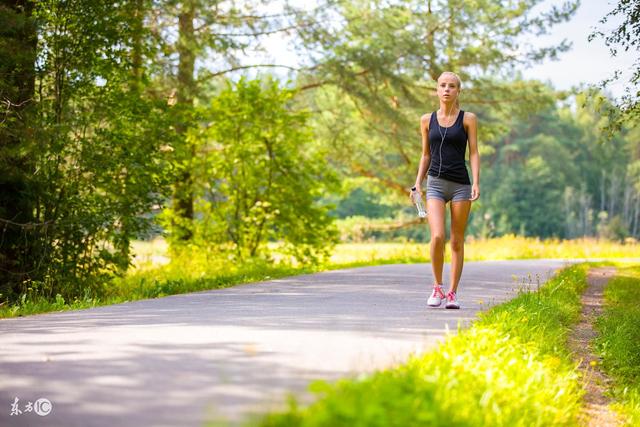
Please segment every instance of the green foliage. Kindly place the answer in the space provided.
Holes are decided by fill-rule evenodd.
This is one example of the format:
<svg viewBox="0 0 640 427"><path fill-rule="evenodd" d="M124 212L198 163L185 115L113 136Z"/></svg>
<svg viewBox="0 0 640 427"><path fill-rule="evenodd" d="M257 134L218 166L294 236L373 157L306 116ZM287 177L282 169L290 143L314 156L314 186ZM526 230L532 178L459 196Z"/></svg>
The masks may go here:
<svg viewBox="0 0 640 427"><path fill-rule="evenodd" d="M468 233L480 234L487 220L495 223L495 234L516 233L544 237L554 236L566 238L600 235L605 238L619 239L627 235L638 235L640 229L631 227L640 213L633 203L639 197L633 165L638 155L638 143L634 132L628 131L609 137L600 129L606 120L592 106L571 109L572 100L567 105L552 107L531 115L527 121L512 120L510 134L495 142L496 151L482 159L482 186L484 191L479 204L473 207L477 214L470 221ZM608 226L603 216L610 218L618 216L611 233L598 232ZM577 94L574 102L578 105L590 95L586 92Z"/></svg>
<svg viewBox="0 0 640 427"><path fill-rule="evenodd" d="M262 426L439 426L524 426L577 425L583 391L573 362L566 347L566 331L578 318L580 310L580 294L585 286L585 264L564 269L536 292L532 292L532 281L520 288L520 295L509 302L492 308L467 330L461 330L433 351L422 355L412 355L406 364L356 378L345 378L332 383L320 380L311 384L310 389L318 395L318 400L307 407L300 407L293 395L289 395L289 411L266 414L258 423Z"/></svg>
<svg viewBox="0 0 640 427"><path fill-rule="evenodd" d="M307 123L308 112L291 110L292 90L279 87L277 81L241 80L233 87L230 82L208 105L198 110L203 125L189 136L198 148L199 160L192 172L198 197L195 210L197 220L193 222L193 245L207 247L215 251L232 253L237 259L242 259L268 255L267 241L280 241L284 243L283 251L301 262L308 262L327 255L337 238L327 207L316 202L326 191L337 186L336 177L326 165L322 152L310 146L313 135ZM175 218L171 212L167 212L164 219Z"/></svg>
<svg viewBox="0 0 640 427"><path fill-rule="evenodd" d="M33 111L32 97L35 83L35 72L34 68L37 35L32 3L4 2L0 7L0 114L2 118L0 122L0 225L1 229L0 250L0 293L4 293L5 297L14 301L23 283L29 279L29 274L36 269L38 256L42 250L34 239L25 239L24 225L33 221L35 202L31 196L33 184L30 176L35 168L29 154L34 148L33 138L27 136L33 133L30 121Z"/></svg>
<svg viewBox="0 0 640 427"><path fill-rule="evenodd" d="M617 241L624 242L625 238L629 236L628 228L619 215L614 216L613 218L609 219L606 212L601 212L600 216L601 220L598 226L598 236L602 238Z"/></svg>
<svg viewBox="0 0 640 427"><path fill-rule="evenodd" d="M193 239L192 232L196 199L197 184L192 172L198 161L195 157L197 148L187 135L198 125L194 107L201 102L206 103L212 88L216 89L220 83L224 84L225 75L233 70L257 67L261 65L238 66L250 51L260 47L261 36L280 31L279 14L266 14L261 11L263 1L241 0L221 1L189 0L177 2L173 0L149 1L145 9L152 36L145 38L158 47L152 58L153 69L157 86L166 92L174 106L172 115L174 128L177 134L174 146L172 209L168 225L171 229L172 241L186 243Z"/></svg>
<svg viewBox="0 0 640 427"><path fill-rule="evenodd" d="M596 347L603 361L603 367L614 379L613 393L619 404L617 408L628 417L628 425L638 425L640 421L640 266L620 268L616 275L607 285L605 292L606 307L603 315L597 319L596 324L599 334L596 340Z"/></svg>
<svg viewBox="0 0 640 427"><path fill-rule="evenodd" d="M507 218L498 230L499 234L517 232L525 236L548 236L561 235L564 227L564 219L560 210L563 181L555 169L554 171L540 155L527 158L523 165L515 165L509 169L505 168L501 170L504 174L492 194L495 207L503 207L499 210L500 215Z"/></svg>
<svg viewBox="0 0 640 427"><path fill-rule="evenodd" d="M627 51L637 49L640 42L640 3L636 0L618 0L612 9L600 19L600 23L605 24L612 18L617 20L617 26L606 34L597 28L588 37L589 41L597 37L602 37L609 48L612 56L616 56L621 49ZM625 127L636 126L640 119L640 60L636 57L629 80L625 86L625 93L616 103L617 105L613 108L607 103L602 104L600 111L607 115L609 120L604 129L611 135ZM604 89L612 83L621 79L623 70L612 70L612 75L600 82L598 86Z"/></svg>
<svg viewBox="0 0 640 427"><path fill-rule="evenodd" d="M336 202L336 207L330 213L337 218L345 218L357 215L362 215L371 218L379 218L388 216L394 212L394 207L382 204L380 198L360 187L356 187L349 192L345 197Z"/></svg>
<svg viewBox="0 0 640 427"><path fill-rule="evenodd" d="M20 135L20 146L34 167L22 171L23 179L30 184L26 195L32 204L33 220L21 227L21 238L39 249L37 253L31 253L35 266L28 274L28 280L8 288L3 282L2 295L12 301L25 292L51 299L58 294L67 301L83 296L87 290L96 295L101 293L105 284L115 275L124 273L130 262L129 242L148 227L149 221L143 216L156 204L161 202L166 186L166 160L159 148L163 141L170 140L172 133L164 121L166 104L142 92L144 84L132 85L132 47L139 35L133 30L136 19L134 3L118 4L80 0L65 2L50 0L37 2L34 12L38 35L35 77L36 92L32 94L32 114L29 118L30 132Z"/></svg>

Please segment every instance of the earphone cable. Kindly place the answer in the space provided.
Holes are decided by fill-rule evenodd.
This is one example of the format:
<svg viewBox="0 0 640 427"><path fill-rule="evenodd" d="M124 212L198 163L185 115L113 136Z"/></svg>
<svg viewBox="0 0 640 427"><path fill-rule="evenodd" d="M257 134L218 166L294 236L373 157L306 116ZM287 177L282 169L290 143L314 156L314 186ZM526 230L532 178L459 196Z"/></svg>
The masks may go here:
<svg viewBox="0 0 640 427"><path fill-rule="evenodd" d="M442 162L442 148L444 140L446 137L447 132L449 128L453 126L453 124L450 126L445 128L444 136L441 129L441 127L437 118L437 110L436 112L436 121L438 125L438 129L441 136L441 143L439 149L439 167L438 178L440 177ZM447 116L448 118L448 113Z"/></svg>

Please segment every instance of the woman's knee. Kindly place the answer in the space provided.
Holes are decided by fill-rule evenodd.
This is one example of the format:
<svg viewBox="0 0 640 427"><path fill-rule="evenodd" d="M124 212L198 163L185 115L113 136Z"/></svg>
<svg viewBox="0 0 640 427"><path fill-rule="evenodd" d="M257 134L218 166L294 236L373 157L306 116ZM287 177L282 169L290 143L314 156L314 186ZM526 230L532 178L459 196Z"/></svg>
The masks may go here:
<svg viewBox="0 0 640 427"><path fill-rule="evenodd" d="M444 233L440 233L436 232L431 234L431 243L439 246L442 245L444 245Z"/></svg>
<svg viewBox="0 0 640 427"><path fill-rule="evenodd" d="M463 250L464 248L464 239L462 238L458 238L452 237L451 241L450 242L452 252L459 252Z"/></svg>

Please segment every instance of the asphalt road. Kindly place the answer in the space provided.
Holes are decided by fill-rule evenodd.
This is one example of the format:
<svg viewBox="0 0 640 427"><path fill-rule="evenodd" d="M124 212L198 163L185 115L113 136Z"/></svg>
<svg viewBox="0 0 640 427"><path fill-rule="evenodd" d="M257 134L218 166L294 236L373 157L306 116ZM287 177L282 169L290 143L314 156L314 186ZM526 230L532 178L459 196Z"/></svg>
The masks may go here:
<svg viewBox="0 0 640 427"><path fill-rule="evenodd" d="M568 263L561 260L466 262L458 292L461 310L426 307L432 280L429 264L391 265L340 270L243 285L228 288L74 311L0 320L0 426L107 426L201 426L207 420L222 418L232 424L262 411L283 407L287 391L293 391L306 403L314 397L305 390L310 380L355 376L402 362L411 352L419 353L434 347L448 333L468 324L481 310L512 297L523 283L544 283L555 271ZM445 281L447 285L449 265L445 265ZM11 416L12 408L23 412Z"/></svg>

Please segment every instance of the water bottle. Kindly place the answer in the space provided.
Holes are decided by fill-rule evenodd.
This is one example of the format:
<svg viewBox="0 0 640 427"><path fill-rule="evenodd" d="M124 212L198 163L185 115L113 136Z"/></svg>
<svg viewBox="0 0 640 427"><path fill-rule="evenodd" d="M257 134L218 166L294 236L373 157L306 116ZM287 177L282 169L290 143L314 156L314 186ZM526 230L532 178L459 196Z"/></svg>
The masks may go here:
<svg viewBox="0 0 640 427"><path fill-rule="evenodd" d="M419 192L417 191L416 187L412 187L411 190L411 198L413 201L417 209L418 215L420 218L424 218L427 216L427 212L421 196Z"/></svg>

